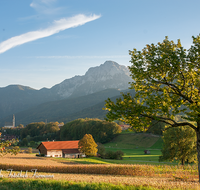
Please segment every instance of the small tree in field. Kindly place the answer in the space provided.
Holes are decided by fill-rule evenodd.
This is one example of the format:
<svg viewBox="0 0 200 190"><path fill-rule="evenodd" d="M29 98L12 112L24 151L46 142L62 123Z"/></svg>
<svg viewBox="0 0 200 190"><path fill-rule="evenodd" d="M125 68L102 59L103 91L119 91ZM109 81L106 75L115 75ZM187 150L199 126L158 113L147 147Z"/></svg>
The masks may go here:
<svg viewBox="0 0 200 190"><path fill-rule="evenodd" d="M87 156L96 156L97 154L98 149L97 148L98 145L95 142L91 134L85 134L83 138L80 140L78 144L79 148L83 154L84 153Z"/></svg>
<svg viewBox="0 0 200 190"><path fill-rule="evenodd" d="M13 154L15 155L19 153L20 151L19 147L11 147L13 143L14 145L17 141L18 143L18 140L13 139L9 141L4 141L0 142L0 156L3 156L9 153ZM1 132L0 135L1 137Z"/></svg>
<svg viewBox="0 0 200 190"><path fill-rule="evenodd" d="M168 160L173 161L174 159L177 160L181 161L181 164L184 165L186 161L190 163L193 162L195 162L197 159L196 144L196 135L194 130L187 126L181 126L183 127L171 128L163 132L163 138L164 144L162 150L161 149L162 154L159 158L159 161Z"/></svg>
<svg viewBox="0 0 200 190"><path fill-rule="evenodd" d="M31 154L32 152L32 148L30 146L27 151L27 153Z"/></svg>

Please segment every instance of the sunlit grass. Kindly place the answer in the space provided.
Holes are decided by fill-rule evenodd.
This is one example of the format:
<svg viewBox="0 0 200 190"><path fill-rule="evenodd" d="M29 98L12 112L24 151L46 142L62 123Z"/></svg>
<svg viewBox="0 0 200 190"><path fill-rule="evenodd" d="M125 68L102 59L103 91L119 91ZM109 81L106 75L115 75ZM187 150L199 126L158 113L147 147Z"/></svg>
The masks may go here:
<svg viewBox="0 0 200 190"><path fill-rule="evenodd" d="M58 158L51 158L49 159L54 160L58 162L73 164L108 164L139 164L156 165L162 165L167 164L174 165L178 165L178 163L164 162L160 162L154 158L158 156L156 155L148 155L148 158L141 159L135 155L135 157L130 157L130 158L125 156L124 155L123 160L104 159L102 159L97 157L83 158L74 159Z"/></svg>
<svg viewBox="0 0 200 190"><path fill-rule="evenodd" d="M72 163L87 164L109 164L107 161L97 157L91 157L89 158L80 158L76 159L64 158L50 158L53 160L60 162L67 162Z"/></svg>
<svg viewBox="0 0 200 190"><path fill-rule="evenodd" d="M124 148L128 149L143 148L149 148L155 144L160 138L160 136L152 135L153 134L141 133L121 133L121 134L114 138L111 142L104 144L105 147L110 148Z"/></svg>

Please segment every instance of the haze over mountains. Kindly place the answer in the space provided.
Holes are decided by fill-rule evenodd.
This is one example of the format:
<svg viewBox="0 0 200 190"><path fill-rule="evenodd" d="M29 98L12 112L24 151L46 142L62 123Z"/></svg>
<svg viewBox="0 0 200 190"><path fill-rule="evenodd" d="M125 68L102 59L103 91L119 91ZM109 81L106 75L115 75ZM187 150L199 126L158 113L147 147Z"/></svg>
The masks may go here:
<svg viewBox="0 0 200 190"><path fill-rule="evenodd" d="M129 85L128 83L132 81L128 68L117 63L113 61L106 61L105 63L100 65L100 66L89 68L85 75L81 76L75 76L69 79L67 79L49 89L45 88L38 90L33 89L29 87L18 85L11 85L0 89L0 125L4 127L4 123L12 120L11 114L15 114L16 118L16 123L17 125L21 123L26 125L31 122L36 122L48 120L48 122L53 121L62 121L66 122L70 120L69 115L76 119L75 113L78 113L77 118L84 109L88 109L98 104L105 101L108 97L113 97L119 95L120 91L128 89ZM91 117L91 114L84 112L83 117ZM93 113L96 117L100 118L102 114Z"/></svg>

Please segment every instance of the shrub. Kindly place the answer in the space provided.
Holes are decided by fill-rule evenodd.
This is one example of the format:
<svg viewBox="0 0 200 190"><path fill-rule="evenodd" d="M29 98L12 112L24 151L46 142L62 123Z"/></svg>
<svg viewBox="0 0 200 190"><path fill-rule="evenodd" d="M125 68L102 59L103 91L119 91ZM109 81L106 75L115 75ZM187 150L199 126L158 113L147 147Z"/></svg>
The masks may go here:
<svg viewBox="0 0 200 190"><path fill-rule="evenodd" d="M30 146L27 151L27 153L31 154L32 152L32 148Z"/></svg>
<svg viewBox="0 0 200 190"><path fill-rule="evenodd" d="M124 156L124 152L123 152L119 150L115 152L115 159L120 160L124 159L123 158L122 156Z"/></svg>
<svg viewBox="0 0 200 190"><path fill-rule="evenodd" d="M109 150L107 151L106 152L104 158L109 159L114 159L114 152L110 150Z"/></svg>
<svg viewBox="0 0 200 190"><path fill-rule="evenodd" d="M113 151L110 150L106 151L106 152L102 157L102 158L111 159L115 159L120 160L121 159L122 161L123 157L121 157L125 154L121 151L117 151L115 152Z"/></svg>
<svg viewBox="0 0 200 190"><path fill-rule="evenodd" d="M103 144L99 143L97 143L98 147L97 145L98 152L97 153L101 156L99 157L104 157L105 153L105 148Z"/></svg>

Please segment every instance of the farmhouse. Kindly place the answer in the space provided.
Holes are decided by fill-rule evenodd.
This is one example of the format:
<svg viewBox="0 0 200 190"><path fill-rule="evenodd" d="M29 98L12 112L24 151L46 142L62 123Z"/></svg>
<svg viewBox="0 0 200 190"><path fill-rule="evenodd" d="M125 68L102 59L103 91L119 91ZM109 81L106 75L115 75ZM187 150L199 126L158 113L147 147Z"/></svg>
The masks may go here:
<svg viewBox="0 0 200 190"><path fill-rule="evenodd" d="M39 146L37 148L39 151L40 156L42 154L46 156L47 157L56 157L73 158L77 158L86 156L84 155L80 152L78 148L78 144L79 140L75 140L77 141L55 141L41 142Z"/></svg>

